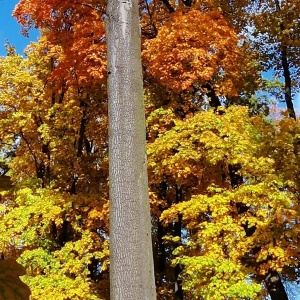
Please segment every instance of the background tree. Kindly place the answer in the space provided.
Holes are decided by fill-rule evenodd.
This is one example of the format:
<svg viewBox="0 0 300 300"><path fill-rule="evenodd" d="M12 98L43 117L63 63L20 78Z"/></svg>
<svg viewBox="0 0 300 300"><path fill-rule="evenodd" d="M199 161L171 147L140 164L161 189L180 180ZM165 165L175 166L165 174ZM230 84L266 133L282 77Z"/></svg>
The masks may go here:
<svg viewBox="0 0 300 300"><path fill-rule="evenodd" d="M162 217L168 223L180 220L185 232L180 245L174 253L179 256L174 262L184 266L183 285L189 297L219 299L225 297L234 299L237 297L254 299L256 294L260 289L258 284L263 283L269 273L269 269L278 271L293 278L292 266L297 267L298 240L297 236L299 228L296 220L298 212L297 196L298 180L294 180L297 169L297 157L294 153L293 137L297 135L298 125L291 119L282 120L275 126L257 117L249 118L246 110L232 107L222 115L216 115L212 112L201 112L186 121L177 121L175 127L159 137L155 142L149 145L149 163L154 174L153 181L160 182L162 177L168 178L169 185L181 186L185 199L192 199L175 205L163 212ZM286 160L282 161L285 167L277 164L278 160L269 153L282 153L282 151L291 151ZM238 176L244 181L238 186L233 186L233 176ZM232 174L232 167L239 165L238 173ZM294 161L295 167L287 167L286 163ZM173 235L174 244L178 243L178 237ZM296 236L292 239L286 238L294 232ZM277 148L270 152L270 145ZM264 292L256 296L262 297ZM280 291L276 290L277 298ZM296 250L292 254L291 249Z"/></svg>
<svg viewBox="0 0 300 300"><path fill-rule="evenodd" d="M254 46L258 48L261 55L260 58L266 71L271 70L276 71L274 73L283 77L284 85L283 93L286 106L289 111L290 117L296 118L293 102L296 92L299 91L299 83L297 79L299 72L299 24L298 19L300 6L298 1L284 1L273 0L269 1L260 1L254 2L251 8L250 17L251 23L254 28Z"/></svg>

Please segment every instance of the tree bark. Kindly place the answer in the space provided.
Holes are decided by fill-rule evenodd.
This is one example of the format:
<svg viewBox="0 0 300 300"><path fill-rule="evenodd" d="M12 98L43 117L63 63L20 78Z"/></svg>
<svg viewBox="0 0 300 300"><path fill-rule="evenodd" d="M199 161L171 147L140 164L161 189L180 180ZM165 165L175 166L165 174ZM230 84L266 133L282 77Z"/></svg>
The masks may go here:
<svg viewBox="0 0 300 300"><path fill-rule="evenodd" d="M180 280L179 276L182 270L180 265L178 263L175 267L174 271L175 281L176 281L174 299L177 300L183 300L184 296L183 292L181 278ZM174 225L174 236L175 236L180 238L180 243L176 246L179 246L181 243L182 223L182 216L180 215L178 216L178 220ZM176 204L181 203L183 200L182 187L176 185Z"/></svg>
<svg viewBox="0 0 300 300"><path fill-rule="evenodd" d="M296 114L294 108L292 97L292 83L291 79L290 68L288 60L288 56L287 47L283 42L280 42L280 46L281 64L283 72L284 78L285 87L284 89L284 93L286 105L289 113L289 117L295 119L296 121ZM281 10L280 4L278 0L275 0L276 10L279 11ZM285 29L283 23L280 23L280 28L281 34Z"/></svg>
<svg viewBox="0 0 300 300"><path fill-rule="evenodd" d="M265 279L266 288L267 288L269 294L272 300L288 300L288 297L280 277L277 271L275 271L269 270Z"/></svg>
<svg viewBox="0 0 300 300"><path fill-rule="evenodd" d="M141 54L141 41L139 23L138 0L108 0L106 23L107 50L108 54L108 69L109 153L110 205L110 272L111 300L139 300L144 299L151 300L156 299L153 264L151 236L150 208L148 198L148 186L146 152L146 133L143 97Z"/></svg>
<svg viewBox="0 0 300 300"><path fill-rule="evenodd" d="M282 50L281 48L281 60L285 84L285 88L284 92L286 105L289 113L289 117L290 117L296 120L296 116L293 103L292 96L292 89L291 78L288 60L287 57L287 49L284 45ZM280 26L283 32L284 29L283 26Z"/></svg>

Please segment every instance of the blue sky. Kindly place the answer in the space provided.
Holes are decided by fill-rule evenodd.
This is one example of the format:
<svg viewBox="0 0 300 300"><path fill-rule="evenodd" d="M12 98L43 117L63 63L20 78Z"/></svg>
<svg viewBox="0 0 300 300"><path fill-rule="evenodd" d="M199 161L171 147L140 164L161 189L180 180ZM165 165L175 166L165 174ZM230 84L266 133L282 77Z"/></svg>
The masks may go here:
<svg viewBox="0 0 300 300"><path fill-rule="evenodd" d="M15 6L19 1L17 0L0 0L0 8L1 6L0 15L0 56L5 56L5 49L4 45L7 40L9 41L11 45L15 46L16 49L19 54L22 54L27 45L32 41L36 41L39 34L38 30L32 30L29 34L29 38L21 35L21 26L17 22L11 15Z"/></svg>

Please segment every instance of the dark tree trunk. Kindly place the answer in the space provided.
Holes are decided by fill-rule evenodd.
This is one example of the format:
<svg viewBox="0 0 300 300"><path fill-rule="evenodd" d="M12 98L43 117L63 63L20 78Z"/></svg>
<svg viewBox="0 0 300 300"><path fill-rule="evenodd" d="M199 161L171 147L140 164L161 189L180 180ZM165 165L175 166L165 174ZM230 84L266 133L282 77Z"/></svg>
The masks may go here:
<svg viewBox="0 0 300 300"><path fill-rule="evenodd" d="M289 113L289 117L290 117L296 120L296 116L293 104L292 97L292 87L290 69L288 59L287 46L285 45L281 42L280 45L281 49L280 50L281 59L281 63L283 71L285 87L284 93L286 105ZM275 0L276 10L279 11L281 10L280 4L278 0ZM285 29L285 27L282 22L280 24L280 30L281 34Z"/></svg>
<svg viewBox="0 0 300 300"><path fill-rule="evenodd" d="M65 219L64 220L61 227L58 238L57 237L58 243L62 248L64 246L66 242L67 242L72 239L69 236L70 231L69 228L70 222Z"/></svg>
<svg viewBox="0 0 300 300"><path fill-rule="evenodd" d="M43 179L42 177L43 182L42 187L48 186L50 184L51 178L50 161L51 156L50 154L49 143L42 145L42 151L46 156L47 154L47 162L44 166L44 170Z"/></svg>
<svg viewBox="0 0 300 300"><path fill-rule="evenodd" d="M175 287L175 295L174 299L177 300L183 300L183 294L182 283L179 277L180 274L182 270L181 266L177 264L174 271L175 279L176 280ZM178 220L174 225L174 236L180 237L181 240L182 222L182 217L179 213ZM183 199L182 188L181 186L176 186L176 203L178 203L182 202Z"/></svg>
<svg viewBox="0 0 300 300"><path fill-rule="evenodd" d="M201 87L207 90L206 96L210 99L210 106L216 110L217 110L218 107L222 105L221 104L219 97L216 94L214 88L208 83L204 85Z"/></svg>
<svg viewBox="0 0 300 300"><path fill-rule="evenodd" d="M229 174L231 187L234 189L240 186L243 182L243 178L242 176L238 174L240 167L239 165L235 165L229 164L228 166L228 170Z"/></svg>
<svg viewBox="0 0 300 300"><path fill-rule="evenodd" d="M82 109L82 116L79 130L79 134L77 152L77 157L81 157L83 153L84 142L86 127L87 120L86 116L87 112L87 106L85 102L83 100L80 104L80 106Z"/></svg>
<svg viewBox="0 0 300 300"><path fill-rule="evenodd" d="M157 260L156 273L158 282L161 284L162 274L165 272L166 268L166 263L167 259L166 248L164 244L163 238L165 234L165 229L162 223L158 217L157 224L157 249L156 258L157 256L156 262ZM159 185L158 189L159 193L159 197L162 199L166 199L167 190L168 186L166 182L161 182ZM164 208L160 206L160 211L163 212Z"/></svg>
<svg viewBox="0 0 300 300"><path fill-rule="evenodd" d="M190 7L191 7L192 3L192 0L182 0L182 2L185 6Z"/></svg>
<svg viewBox="0 0 300 300"><path fill-rule="evenodd" d="M288 300L288 296L287 295L283 284L281 280L280 276L277 271L269 270L266 277L264 281L269 294L272 300Z"/></svg>
<svg viewBox="0 0 300 300"><path fill-rule="evenodd" d="M285 82L285 88L284 93L286 105L289 113L289 117L290 117L296 120L296 116L293 104L292 98L292 94L291 89L292 89L291 84L291 78L287 56L287 51L286 47L283 47L282 51L281 49L281 61L283 69L284 78ZM281 26L282 28L284 27L282 26Z"/></svg>
<svg viewBox="0 0 300 300"><path fill-rule="evenodd" d="M168 10L169 13L171 13L175 12L175 10L171 5L168 0L162 0L163 3Z"/></svg>
<svg viewBox="0 0 300 300"><path fill-rule="evenodd" d="M160 220L158 220L157 225L157 232L158 250L158 272L161 273L165 271L166 263L166 251L165 246L163 240L164 234L165 236L164 229L164 228Z"/></svg>

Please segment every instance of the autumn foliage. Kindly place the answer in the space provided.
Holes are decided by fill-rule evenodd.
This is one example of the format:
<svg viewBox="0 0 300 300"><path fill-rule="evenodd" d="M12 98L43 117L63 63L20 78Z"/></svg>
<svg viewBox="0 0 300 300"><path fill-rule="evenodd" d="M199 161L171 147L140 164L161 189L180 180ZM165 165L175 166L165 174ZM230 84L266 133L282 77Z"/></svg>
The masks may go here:
<svg viewBox="0 0 300 300"><path fill-rule="evenodd" d="M300 123L292 117L291 111L268 115L272 102L286 99L289 85L294 100L299 86L299 1L180 1L140 1L144 90L147 122L148 168L157 299L266 299L268 294L274 299L288 299L282 282L299 280L299 259ZM25 34L33 27L40 28L41 35L38 42L29 44L23 58L8 43L6 56L0 58L0 130L1 152L0 169L5 179L9 176L11 181L1 187L0 222L0 252L4 260L15 259L27 270L22 279L30 287L32 300L109 299L109 235L107 106L105 24L105 3L100 1L21 0L13 12ZM260 71L271 71L278 77L271 80L262 79ZM20 285L27 297L28 290Z"/></svg>
<svg viewBox="0 0 300 300"><path fill-rule="evenodd" d="M146 65L146 72L150 74L163 85L178 92L188 89L195 85L202 86L210 82L218 95L237 96L238 92L245 87L245 74L252 74L253 78L257 75L252 62L247 60L252 57L247 57L244 52L245 48L238 45L239 39L234 31L229 25L219 11L200 12L199 10L191 10L187 12L175 11L163 25L155 38L145 41L143 55ZM193 24L194 20L198 20L197 24Z"/></svg>

